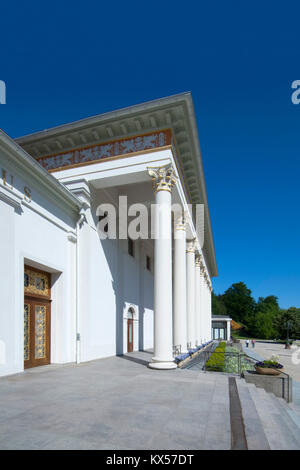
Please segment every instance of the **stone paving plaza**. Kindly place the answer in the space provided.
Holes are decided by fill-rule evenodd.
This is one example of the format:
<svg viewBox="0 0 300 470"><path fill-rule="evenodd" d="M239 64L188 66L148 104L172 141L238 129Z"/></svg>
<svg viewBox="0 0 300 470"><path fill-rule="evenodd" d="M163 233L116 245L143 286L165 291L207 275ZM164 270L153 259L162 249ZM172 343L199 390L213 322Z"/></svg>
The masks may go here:
<svg viewBox="0 0 300 470"><path fill-rule="evenodd" d="M230 449L231 443L228 382L228 376L216 373L205 373L193 370L180 370L160 371L148 369L147 364L152 356L150 352L136 352L123 357L114 357L78 365L46 366L28 370L21 374L0 378L0 449L166 449Z"/></svg>

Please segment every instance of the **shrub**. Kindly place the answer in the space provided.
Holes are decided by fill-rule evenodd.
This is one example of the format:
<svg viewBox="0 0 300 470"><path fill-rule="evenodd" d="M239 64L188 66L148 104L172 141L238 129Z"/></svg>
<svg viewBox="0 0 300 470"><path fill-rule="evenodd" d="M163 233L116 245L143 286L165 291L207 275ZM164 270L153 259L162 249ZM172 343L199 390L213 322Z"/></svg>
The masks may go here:
<svg viewBox="0 0 300 470"><path fill-rule="evenodd" d="M221 342L212 354L206 364L206 370L213 371L221 371L221 373L224 369L225 363L225 352L226 344L225 342Z"/></svg>

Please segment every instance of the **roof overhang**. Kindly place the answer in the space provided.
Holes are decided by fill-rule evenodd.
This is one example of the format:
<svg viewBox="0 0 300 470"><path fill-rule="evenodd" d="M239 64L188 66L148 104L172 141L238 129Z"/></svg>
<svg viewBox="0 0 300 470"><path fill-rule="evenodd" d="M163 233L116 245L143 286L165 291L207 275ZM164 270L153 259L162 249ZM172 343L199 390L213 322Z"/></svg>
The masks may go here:
<svg viewBox="0 0 300 470"><path fill-rule="evenodd" d="M192 95L188 92L136 105L126 108L102 114L77 121L18 138L16 142L35 158L67 151L84 146L93 145L110 140L145 134L154 131L166 129L171 129L177 156L183 175L183 181L190 199L188 202L194 204L204 204L204 245L202 249L210 276L217 276L217 269L214 245L208 205L202 159Z"/></svg>
<svg viewBox="0 0 300 470"><path fill-rule="evenodd" d="M232 319L231 317L227 316L216 315L212 315L212 321L231 321Z"/></svg>

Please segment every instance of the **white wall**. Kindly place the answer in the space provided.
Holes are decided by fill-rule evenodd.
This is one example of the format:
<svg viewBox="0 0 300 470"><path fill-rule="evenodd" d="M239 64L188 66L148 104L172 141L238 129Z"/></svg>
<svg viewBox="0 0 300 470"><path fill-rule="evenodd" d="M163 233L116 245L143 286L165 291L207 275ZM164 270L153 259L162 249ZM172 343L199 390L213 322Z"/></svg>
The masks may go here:
<svg viewBox="0 0 300 470"><path fill-rule="evenodd" d="M0 274L0 349L5 355L0 362L0 376L23 371L24 299L24 263L50 272L52 281L51 330L51 362L56 363L72 362L76 360L76 244L68 239L69 232L76 233L76 219L65 213L43 194L32 180L20 177L14 171L15 192L19 194L21 203L17 208L0 199L0 219L1 223L0 238L1 255ZM135 242L135 255L133 259L127 252L127 241L109 240L99 240L92 209L80 231L79 242L79 331L81 336L80 351L80 361L86 361L127 352L127 324L124 320L130 306L135 309L134 332L134 349L153 347L153 274L146 270L145 261L146 252L139 240ZM30 186L32 193L32 202L25 202L21 189L25 185ZM103 202L103 197L98 197L97 203ZM7 190L2 184L2 193Z"/></svg>
<svg viewBox="0 0 300 470"><path fill-rule="evenodd" d="M96 229L97 221L95 215L97 206L101 203L118 201L118 193L114 188L104 191L91 189L91 211L87 211L87 223L81 228L79 241L80 259L80 279L79 283L80 311L81 361L87 361L99 358L127 352L127 312L130 307L134 309L134 350L153 347L153 274L146 270L145 258L146 254L143 243L138 240L134 242L135 250L135 257L128 255L128 247L127 240L101 240Z"/></svg>
<svg viewBox="0 0 300 470"><path fill-rule="evenodd" d="M14 208L5 203L0 200L0 245L1 253L0 276L0 336L2 357L0 359L0 375L6 375L18 370L19 365L18 362L18 313L15 304L16 297L15 292L15 260L16 258L14 248Z"/></svg>
<svg viewBox="0 0 300 470"><path fill-rule="evenodd" d="M1 253L0 276L0 342L5 351L5 358L0 359L0 375L6 375L22 371L24 366L24 263L37 267L51 273L52 283L52 295L51 362L66 362L75 360L75 311L74 307L75 289L74 275L75 245L68 240L68 234L71 230L74 234L75 223L74 218L55 203L34 180L30 174L21 176L18 169L9 167L7 161L0 155L0 168L5 165L8 175L13 174L13 187L9 188L4 183L1 171L0 178L0 247ZM26 201L23 191L24 186L31 187L32 201Z"/></svg>

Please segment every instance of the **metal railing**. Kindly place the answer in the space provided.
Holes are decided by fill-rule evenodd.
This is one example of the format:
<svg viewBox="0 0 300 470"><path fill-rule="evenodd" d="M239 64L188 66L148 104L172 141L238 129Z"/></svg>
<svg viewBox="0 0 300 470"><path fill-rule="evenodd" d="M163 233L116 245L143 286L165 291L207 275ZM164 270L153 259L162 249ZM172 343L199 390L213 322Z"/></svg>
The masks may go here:
<svg viewBox="0 0 300 470"><path fill-rule="evenodd" d="M221 372L230 373L234 374L241 375L243 370L246 370L246 363L250 364L249 365L249 370L254 370L254 361L249 360L249 358L242 352L203 351L205 353L203 371ZM212 355L215 360L208 362Z"/></svg>
<svg viewBox="0 0 300 470"><path fill-rule="evenodd" d="M243 352L237 353L233 352L203 351L204 357L204 364L203 369L204 371L219 372L237 374L241 376L243 371L255 371L255 365L257 361L249 357ZM292 402L292 391L290 381L290 375L280 369L273 367L276 370L282 374L287 378L282 378L283 385L282 396L287 402ZM216 359L212 364L207 364L209 359L213 354ZM229 359L234 359L237 361L233 367L229 363ZM247 368L247 364L249 364L249 369Z"/></svg>
<svg viewBox="0 0 300 470"><path fill-rule="evenodd" d="M279 372L288 378L282 380L283 384L282 398L283 398L288 402L292 402L292 393L290 397L290 392L293 390L290 390L290 375L280 369L273 367L271 367L278 371L281 371ZM285 388L285 382L287 382L287 395L286 397Z"/></svg>
<svg viewBox="0 0 300 470"><path fill-rule="evenodd" d="M174 345L173 350L173 356L175 357L181 354L181 345Z"/></svg>

